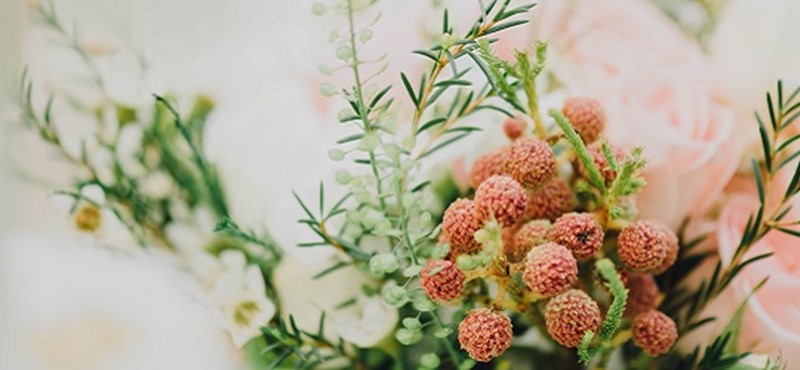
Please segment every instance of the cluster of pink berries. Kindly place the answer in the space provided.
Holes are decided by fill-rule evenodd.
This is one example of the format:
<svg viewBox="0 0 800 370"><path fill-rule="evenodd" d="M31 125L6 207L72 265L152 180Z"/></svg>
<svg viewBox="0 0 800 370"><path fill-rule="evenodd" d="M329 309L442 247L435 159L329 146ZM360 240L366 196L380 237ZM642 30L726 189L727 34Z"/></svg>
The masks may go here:
<svg viewBox="0 0 800 370"><path fill-rule="evenodd" d="M446 260L430 260L420 274L422 285L428 296L437 301L450 301L460 297L467 278L454 262L458 256L477 253L482 249L474 235L491 219L502 227L504 263L515 266L528 288L539 296L549 298L544 314L547 333L559 344L572 348L577 347L586 331L598 331L602 318L600 306L589 294L576 288L579 280L579 261L587 261L598 255L607 239L605 230L593 213L573 212L577 205L569 184L558 176L556 156L548 142L524 134L525 123L520 119L509 119L502 128L513 143L506 147L483 155L475 161L470 174L470 181L475 190L474 199L459 198L446 209L442 223L443 241L450 244L450 253ZM660 293L652 274L662 273L674 263L678 254L678 239L672 230L656 221L637 221L623 228L617 236L617 255L626 268L621 274L630 292L625 315L633 320L634 343L652 355L663 353L671 347L677 336L675 324L669 317L655 310ZM510 345L512 335L510 319L500 309L481 309L471 310L459 326L459 340L462 348L476 361L488 361L504 352ZM597 101L586 98L571 98L565 103L562 112L588 147L601 174L609 184L617 176L610 167L597 140L605 125L605 115ZM621 161L625 153L612 147L612 152ZM583 174L583 169L578 165L578 174Z"/></svg>

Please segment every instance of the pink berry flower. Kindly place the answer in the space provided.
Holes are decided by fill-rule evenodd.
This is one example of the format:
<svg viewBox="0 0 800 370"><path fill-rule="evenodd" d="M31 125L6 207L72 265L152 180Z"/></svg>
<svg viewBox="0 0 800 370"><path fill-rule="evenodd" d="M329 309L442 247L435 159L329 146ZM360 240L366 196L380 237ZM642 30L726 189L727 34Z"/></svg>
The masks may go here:
<svg viewBox="0 0 800 370"><path fill-rule="evenodd" d="M606 119L604 110L598 101L594 99L586 97L573 97L566 100L562 108L562 113L570 122L575 130L586 144L592 143L598 139L606 124Z"/></svg>
<svg viewBox="0 0 800 370"><path fill-rule="evenodd" d="M488 362L494 358L500 356L510 347L513 334L511 322L507 315L484 308L479 308L470 311L458 326L458 338L461 348L467 352L474 360L481 362Z"/></svg>
<svg viewBox="0 0 800 370"><path fill-rule="evenodd" d="M506 136L511 140L515 140L520 137L523 133L526 126L526 123L524 119L520 117L516 117L512 118L508 118L504 121L503 126L503 130Z"/></svg>
<svg viewBox="0 0 800 370"><path fill-rule="evenodd" d="M480 244L474 239L474 233L481 229L482 225L476 214L474 201L464 199L459 199L450 204L444 214L442 224L442 230L446 234L446 238L449 242L451 247L451 255L455 256L476 251L480 248Z"/></svg>
<svg viewBox="0 0 800 370"><path fill-rule="evenodd" d="M599 329L601 321L601 313L598 304L588 295L580 290L572 289L550 300L545 307L545 321L548 334L557 342L566 347L571 348L576 348L580 343L586 331L589 330L595 332Z"/></svg>
<svg viewBox="0 0 800 370"><path fill-rule="evenodd" d="M546 184L556 173L556 158L550 146L545 142L533 137L528 137L519 139L513 143L505 159L503 166L505 173L527 188L536 189Z"/></svg>
<svg viewBox="0 0 800 370"><path fill-rule="evenodd" d="M667 271L677 260L679 252L679 240L674 231L667 226L660 222L652 220L651 223L652 223L661 230L664 239L667 245L667 253L665 259L654 272L657 275L661 274Z"/></svg>
<svg viewBox="0 0 800 370"><path fill-rule="evenodd" d="M652 275L639 273L628 274L626 286L629 290L628 298L626 303L625 312L625 316L632 317L649 310L655 308L660 293L658 285Z"/></svg>
<svg viewBox="0 0 800 370"><path fill-rule="evenodd" d="M524 213L527 202L527 198L524 190L521 185L508 176L497 175L488 178L477 188L474 200L476 212L479 219L484 221L494 217L502 226L511 226L521 219Z"/></svg>
<svg viewBox="0 0 800 370"><path fill-rule="evenodd" d="M465 275L452 261L430 259L420 273L421 284L425 292L431 299L441 301L450 301L460 296L465 282Z"/></svg>
<svg viewBox="0 0 800 370"><path fill-rule="evenodd" d="M527 223L520 227L517 232L513 235L513 239L511 245L504 245L504 251L506 255L511 262L518 262L524 259L532 248L547 242L547 232L551 226L549 222L545 220L535 220Z"/></svg>
<svg viewBox="0 0 800 370"><path fill-rule="evenodd" d="M565 213L572 211L575 207L575 199L569 186L565 181L558 177L554 177L541 188L528 193L528 204L526 208L525 219L530 220L545 219L552 222Z"/></svg>
<svg viewBox="0 0 800 370"><path fill-rule="evenodd" d="M617 240L619 257L629 268L635 271L646 272L653 271L661 265L666 257L669 247L661 229L653 223L648 221L637 221L625 227L618 236Z"/></svg>
<svg viewBox="0 0 800 370"><path fill-rule="evenodd" d="M473 188L477 188L483 181L492 176L497 175L501 175L504 173L503 168L503 164L507 153L509 149L507 146L487 153L485 153L478 157L473 164L469 175L470 183Z"/></svg>
<svg viewBox="0 0 800 370"><path fill-rule="evenodd" d="M557 219L550 230L548 236L551 241L566 247L580 260L584 260L588 259L598 252L602 246L604 238L604 232L601 226L592 214L588 213L567 213Z"/></svg>
<svg viewBox="0 0 800 370"><path fill-rule="evenodd" d="M565 292L571 288L578 280L578 270L577 261L570 251L566 247L553 243L548 243L532 248L525 260L525 269L523 275L523 279L529 288L538 293L546 297L553 297Z"/></svg>
<svg viewBox="0 0 800 370"><path fill-rule="evenodd" d="M642 349L651 356L657 356L661 354L667 353L674 344L678 336L676 324L668 315L656 310L650 310L639 315L634 319L632 327L633 337L634 344Z"/></svg>

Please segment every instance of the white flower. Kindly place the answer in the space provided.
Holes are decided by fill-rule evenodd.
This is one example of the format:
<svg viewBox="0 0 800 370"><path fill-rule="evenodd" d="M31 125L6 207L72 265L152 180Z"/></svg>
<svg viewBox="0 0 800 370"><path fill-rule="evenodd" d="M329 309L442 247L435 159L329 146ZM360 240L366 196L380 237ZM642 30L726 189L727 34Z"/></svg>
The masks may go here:
<svg viewBox="0 0 800 370"><path fill-rule="evenodd" d="M281 312L287 316L292 314L299 329L314 332L318 329L320 317L325 312L327 319L325 337L334 341L340 337L360 347L370 347L377 344L392 332L398 320L397 309L386 305L379 296L365 296L361 288L366 285L375 287L375 283L354 267L350 266L331 272L316 280L312 277L338 261L331 258L321 262L306 263L291 255L285 255L282 261L275 270L273 280L277 293L280 298ZM342 307L338 307L352 299L355 303Z"/></svg>
<svg viewBox="0 0 800 370"><path fill-rule="evenodd" d="M81 189L80 194L83 199L77 199L68 195L55 195L52 200L57 208L70 215L68 229L77 239L93 244L123 250L129 250L136 247L137 242L129 229L107 204L104 192L98 185L87 185Z"/></svg>
<svg viewBox="0 0 800 370"><path fill-rule="evenodd" d="M203 207L197 207L188 215L186 219L176 221L167 226L165 232L167 236L173 243L179 253L190 256L199 251L203 251L208 244L214 237L215 217L210 209Z"/></svg>
<svg viewBox="0 0 800 370"><path fill-rule="evenodd" d="M266 297L266 288L260 269L257 265L247 265L245 255L239 250L226 250L220 256L219 260L222 272L214 285L211 296L217 306L220 324L231 336L233 343L238 347L242 347L251 339L259 335L261 327L267 324L275 314L276 308L272 302Z"/></svg>

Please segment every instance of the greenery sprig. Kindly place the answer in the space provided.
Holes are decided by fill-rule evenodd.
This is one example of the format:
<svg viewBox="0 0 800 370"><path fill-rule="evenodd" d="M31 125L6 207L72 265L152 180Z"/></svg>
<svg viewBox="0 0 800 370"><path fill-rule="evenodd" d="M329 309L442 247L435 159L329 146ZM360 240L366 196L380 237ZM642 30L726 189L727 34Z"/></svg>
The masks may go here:
<svg viewBox="0 0 800 370"><path fill-rule="evenodd" d="M613 349L615 345L612 341L617 330L622 323L623 316L628 296L628 290L621 280L619 275L616 270L612 261L608 259L602 259L595 262L595 267L602 277L607 281L606 286L610 291L613 297L613 300L606 313L606 317L601 325L599 332L600 343L596 346L592 346L592 342L597 333L590 331L586 332L578 348L578 355L581 362L587 364L601 351Z"/></svg>

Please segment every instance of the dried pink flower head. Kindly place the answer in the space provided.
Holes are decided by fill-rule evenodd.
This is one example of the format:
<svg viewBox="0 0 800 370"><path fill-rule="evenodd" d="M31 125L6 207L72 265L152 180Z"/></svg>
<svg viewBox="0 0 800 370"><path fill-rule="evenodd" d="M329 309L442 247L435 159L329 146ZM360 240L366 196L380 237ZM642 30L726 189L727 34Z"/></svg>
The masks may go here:
<svg viewBox="0 0 800 370"><path fill-rule="evenodd" d="M479 220L487 220L493 217L503 226L511 226L521 219L524 213L527 202L527 198L524 190L520 184L507 176L497 175L488 178L477 188L474 199L475 207Z"/></svg>
<svg viewBox="0 0 800 370"><path fill-rule="evenodd" d="M565 214L558 218L553 225L548 234L548 238L555 243L560 244L566 247L580 260L585 260L591 257L601 248L604 237L604 232L602 227L592 214L588 213L573 213Z"/></svg>
<svg viewBox="0 0 800 370"><path fill-rule="evenodd" d="M546 297L553 297L565 292L571 288L577 281L578 277L578 270L577 261L570 251L565 247L561 245L553 243L548 243L532 248L525 260L525 269L523 275L523 279L529 288L538 293Z"/></svg>
<svg viewBox="0 0 800 370"><path fill-rule="evenodd" d="M513 236L512 242L510 246L504 246L504 251L506 255L511 262L518 262L524 259L531 249L547 242L547 232L551 225L547 220L535 220L527 223L522 226L518 230Z"/></svg>
<svg viewBox="0 0 800 370"><path fill-rule="evenodd" d="M525 215L525 220L545 219L553 221L565 213L569 212L575 208L575 199L569 186L565 181L558 177L554 177L539 189L528 192L528 202Z"/></svg>
<svg viewBox="0 0 800 370"><path fill-rule="evenodd" d="M669 247L660 228L651 222L647 221L637 221L625 227L619 234L617 239L618 253L621 260L631 269L635 271L648 272L652 271L660 266L666 257Z"/></svg>
<svg viewBox="0 0 800 370"><path fill-rule="evenodd" d="M578 346L585 332L589 330L596 332L599 328L601 321L601 313L598 304L588 295L580 290L574 289L566 292L550 300L545 307L545 319L548 334L557 342L566 347L573 348Z"/></svg>
<svg viewBox="0 0 800 370"><path fill-rule="evenodd" d="M548 182L556 173L556 159L554 154L548 143L533 137L529 137L519 139L512 144L503 164L504 171L510 176L525 187L534 189L542 186Z"/></svg>
<svg viewBox="0 0 800 370"><path fill-rule="evenodd" d="M509 149L507 146L481 155L474 162L469 175L470 183L473 188L477 188L483 181L492 176L503 174L503 164L507 153Z"/></svg>
<svg viewBox="0 0 800 370"><path fill-rule="evenodd" d="M461 348L469 354L471 358L481 362L488 362L494 358L500 356L510 347L513 334L511 322L507 315L484 308L479 308L470 311L458 326L458 338Z"/></svg>
<svg viewBox="0 0 800 370"><path fill-rule="evenodd" d="M562 113L570 122L583 141L588 144L596 141L605 127L606 121L605 113L602 107L598 101L594 99L586 97L573 97L566 100L562 108Z"/></svg>
<svg viewBox="0 0 800 370"><path fill-rule="evenodd" d="M602 143L596 142L587 146L587 149L592 158L594 163L607 184L610 184L616 178L617 174L615 170L610 165L602 150ZM618 164L622 162L625 158L626 153L618 147L609 144L609 147ZM578 172L584 177L588 177L585 168L579 160L578 165Z"/></svg>
<svg viewBox="0 0 800 370"><path fill-rule="evenodd" d="M628 275L625 285L629 289L629 293L625 309L625 315L629 317L634 317L640 313L645 312L656 307L656 304L660 293L658 285L652 275L639 273L632 273Z"/></svg>
<svg viewBox="0 0 800 370"><path fill-rule="evenodd" d="M668 315L656 310L650 310L641 314L634 319L632 327L633 337L634 344L642 349L651 356L656 356L668 352L675 342L678 336L676 324Z"/></svg>
<svg viewBox="0 0 800 370"><path fill-rule="evenodd" d="M508 118L504 121L503 125L503 129L506 136L511 140L515 140L520 137L523 133L526 126L525 120L521 117L515 117L513 118Z"/></svg>
<svg viewBox="0 0 800 370"><path fill-rule="evenodd" d="M666 272L677 260L679 252L679 240L675 232L663 223L656 221L650 221L659 228L667 245L667 255L657 269L653 272L657 275Z"/></svg>
<svg viewBox="0 0 800 370"><path fill-rule="evenodd" d="M438 260L430 259L420 273L421 283L426 293L431 299L441 301L449 301L459 297L463 288L465 280L465 275L453 262L446 260Z"/></svg>
<svg viewBox="0 0 800 370"><path fill-rule="evenodd" d="M480 244L475 240L474 234L483 226L477 216L474 202L466 199L456 199L447 209L444 214L442 224L442 230L446 234L446 238L450 243L451 248L450 251L453 256L465 253L469 253L480 249Z"/></svg>

